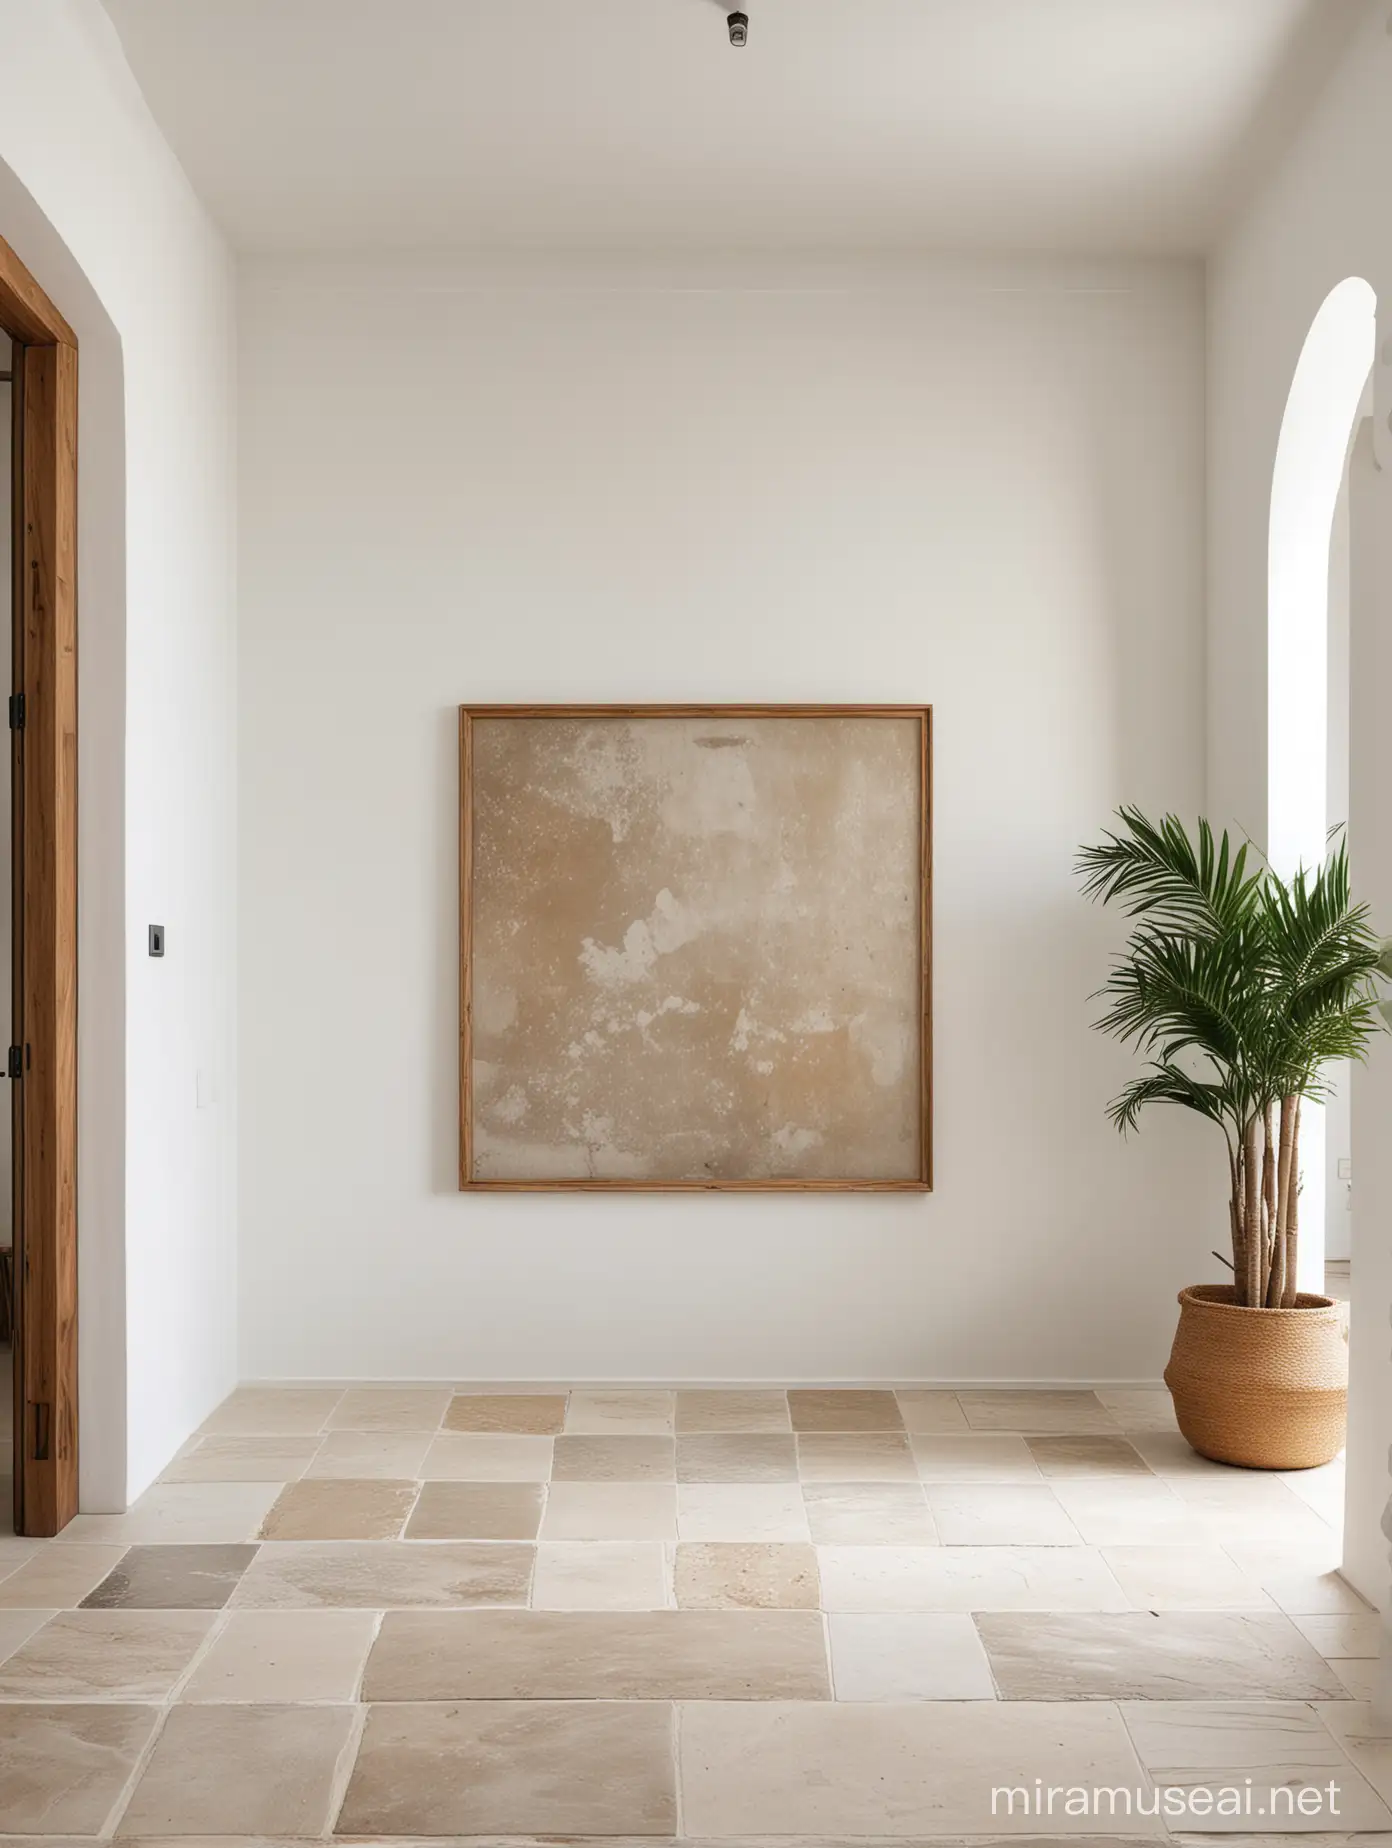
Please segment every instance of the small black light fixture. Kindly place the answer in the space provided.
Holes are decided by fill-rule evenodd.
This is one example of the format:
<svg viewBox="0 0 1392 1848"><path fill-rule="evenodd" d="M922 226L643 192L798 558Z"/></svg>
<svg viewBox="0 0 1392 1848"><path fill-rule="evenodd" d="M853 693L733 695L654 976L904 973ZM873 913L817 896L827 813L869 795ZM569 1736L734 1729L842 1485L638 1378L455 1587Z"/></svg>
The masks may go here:
<svg viewBox="0 0 1392 1848"><path fill-rule="evenodd" d="M748 28L748 15L740 10L729 13L727 20L730 43L737 48L742 48L747 44Z"/></svg>

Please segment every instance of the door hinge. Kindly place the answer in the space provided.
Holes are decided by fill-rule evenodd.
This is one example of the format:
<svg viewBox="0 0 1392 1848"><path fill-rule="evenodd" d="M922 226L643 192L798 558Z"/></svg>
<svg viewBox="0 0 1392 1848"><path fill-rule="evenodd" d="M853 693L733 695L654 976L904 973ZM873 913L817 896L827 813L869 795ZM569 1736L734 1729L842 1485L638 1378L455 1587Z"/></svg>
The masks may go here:
<svg viewBox="0 0 1392 1848"><path fill-rule="evenodd" d="M23 692L10 694L8 702L8 712L9 726L11 730L24 730L26 719L26 698Z"/></svg>
<svg viewBox="0 0 1392 1848"><path fill-rule="evenodd" d="M23 1076L23 1049L18 1045L11 1045L8 1049L7 1074L10 1079L17 1080Z"/></svg>

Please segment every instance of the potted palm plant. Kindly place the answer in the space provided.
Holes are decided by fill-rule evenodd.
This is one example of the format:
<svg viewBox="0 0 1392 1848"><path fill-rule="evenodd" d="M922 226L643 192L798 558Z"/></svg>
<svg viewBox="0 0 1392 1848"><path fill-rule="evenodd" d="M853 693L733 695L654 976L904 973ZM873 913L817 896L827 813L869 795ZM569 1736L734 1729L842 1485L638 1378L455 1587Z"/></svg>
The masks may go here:
<svg viewBox="0 0 1392 1848"><path fill-rule="evenodd" d="M1347 1396L1347 1334L1341 1305L1297 1288L1301 1104L1325 1097L1330 1061L1363 1058L1381 1026L1376 979L1382 950L1363 906L1352 904L1345 843L1338 837L1321 868L1287 882L1201 819L1195 840L1173 815L1154 824L1133 808L1121 809L1118 828L1080 854L1077 867L1086 896L1120 906L1139 922L1099 994L1108 1005L1095 1026L1145 1055L1147 1066L1110 1105L1110 1117L1124 1134L1152 1102L1176 1103L1212 1121L1223 1133L1228 1159L1230 1258L1231 1282L1187 1287L1179 1296L1180 1320L1166 1374L1181 1432L1197 1451L1216 1460L1252 1467L1300 1469L1330 1460L1343 1443Z"/></svg>

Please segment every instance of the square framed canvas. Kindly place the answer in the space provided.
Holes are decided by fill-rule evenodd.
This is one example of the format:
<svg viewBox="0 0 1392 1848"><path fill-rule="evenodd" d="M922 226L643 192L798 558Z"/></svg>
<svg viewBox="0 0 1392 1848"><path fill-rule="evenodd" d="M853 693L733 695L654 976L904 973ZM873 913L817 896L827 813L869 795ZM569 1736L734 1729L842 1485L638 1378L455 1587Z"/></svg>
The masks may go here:
<svg viewBox="0 0 1392 1848"><path fill-rule="evenodd" d="M931 1185L931 708L907 706L517 706L461 707L461 1187L465 1189L786 1189L927 1190Z"/></svg>

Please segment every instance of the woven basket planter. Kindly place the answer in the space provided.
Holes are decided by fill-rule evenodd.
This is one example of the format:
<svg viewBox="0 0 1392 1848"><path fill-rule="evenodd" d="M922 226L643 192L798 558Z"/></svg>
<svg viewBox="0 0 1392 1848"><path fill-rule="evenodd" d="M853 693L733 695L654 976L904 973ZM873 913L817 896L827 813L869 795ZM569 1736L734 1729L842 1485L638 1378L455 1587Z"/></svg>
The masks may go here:
<svg viewBox="0 0 1392 1848"><path fill-rule="evenodd" d="M1196 1451L1216 1461L1252 1468L1295 1469L1321 1465L1336 1456L1345 1440L1348 1368L1346 1307L1325 1296L1301 1294L1291 1309L1255 1309L1236 1304L1231 1285L1195 1286L1179 1293L1180 1319L1164 1379L1171 1392L1181 1433Z"/></svg>

